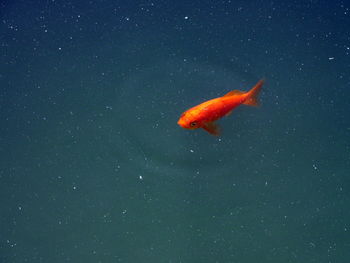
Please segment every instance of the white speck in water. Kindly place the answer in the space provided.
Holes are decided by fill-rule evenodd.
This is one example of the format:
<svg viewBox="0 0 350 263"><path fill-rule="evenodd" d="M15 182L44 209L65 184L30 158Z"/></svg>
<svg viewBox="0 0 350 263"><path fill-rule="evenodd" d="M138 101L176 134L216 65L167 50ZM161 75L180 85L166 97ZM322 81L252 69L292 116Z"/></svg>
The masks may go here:
<svg viewBox="0 0 350 263"><path fill-rule="evenodd" d="M184 19L186 20L190 17L187 16L185 16Z"/></svg>
<svg viewBox="0 0 350 263"><path fill-rule="evenodd" d="M314 164L312 165L314 170L317 170L319 168Z"/></svg>
<svg viewBox="0 0 350 263"><path fill-rule="evenodd" d="M140 174L139 179L142 180L143 180L143 178Z"/></svg>
<svg viewBox="0 0 350 263"><path fill-rule="evenodd" d="M331 60L334 60L334 57L330 57L327 59Z"/></svg>
<svg viewBox="0 0 350 263"><path fill-rule="evenodd" d="M190 152L193 153L195 151L191 149L190 148Z"/></svg>

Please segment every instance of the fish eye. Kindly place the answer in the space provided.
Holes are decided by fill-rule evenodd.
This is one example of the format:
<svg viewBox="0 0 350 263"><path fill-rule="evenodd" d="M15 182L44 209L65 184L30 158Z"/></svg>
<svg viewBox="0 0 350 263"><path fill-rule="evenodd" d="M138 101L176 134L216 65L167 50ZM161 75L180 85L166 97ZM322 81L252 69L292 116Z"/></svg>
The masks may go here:
<svg viewBox="0 0 350 263"><path fill-rule="evenodd" d="M195 121L191 122L190 125L191 127L195 127L197 124L197 122Z"/></svg>

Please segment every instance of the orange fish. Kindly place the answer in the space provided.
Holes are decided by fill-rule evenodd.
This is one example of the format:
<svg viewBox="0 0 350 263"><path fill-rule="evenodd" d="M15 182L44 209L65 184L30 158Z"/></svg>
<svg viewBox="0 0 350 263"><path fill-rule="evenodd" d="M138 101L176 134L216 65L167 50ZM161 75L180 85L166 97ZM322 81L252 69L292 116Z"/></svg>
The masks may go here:
<svg viewBox="0 0 350 263"><path fill-rule="evenodd" d="M219 135L219 128L214 122L219 119L230 114L234 108L242 104L253 106L258 106L258 95L262 87L264 80L260 80L251 90L247 92L243 92L238 90L234 90L221 97L216 98L202 103L194 107L189 109L183 113L177 123L182 127L186 129L193 129L202 128L208 132L213 135Z"/></svg>

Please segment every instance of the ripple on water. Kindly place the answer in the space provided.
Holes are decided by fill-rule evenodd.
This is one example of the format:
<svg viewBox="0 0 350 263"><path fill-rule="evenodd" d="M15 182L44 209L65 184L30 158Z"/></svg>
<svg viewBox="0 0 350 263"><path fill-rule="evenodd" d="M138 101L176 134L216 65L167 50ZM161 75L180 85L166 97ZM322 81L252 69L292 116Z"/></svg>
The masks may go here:
<svg viewBox="0 0 350 263"><path fill-rule="evenodd" d="M188 108L208 99L221 95L233 88L241 85L243 78L230 70L210 65L204 65L177 60L164 60L150 66L136 70L128 75L122 83L116 88L117 100L115 106L116 120L119 124L120 139L124 148L119 150L134 162L134 166L150 173L182 175L189 173L194 174L199 171L219 173L225 167L224 162L232 162L233 155L229 158L217 156L226 150L219 146L224 139L213 137L202 131L188 131L181 128L177 125L177 121L182 112Z"/></svg>

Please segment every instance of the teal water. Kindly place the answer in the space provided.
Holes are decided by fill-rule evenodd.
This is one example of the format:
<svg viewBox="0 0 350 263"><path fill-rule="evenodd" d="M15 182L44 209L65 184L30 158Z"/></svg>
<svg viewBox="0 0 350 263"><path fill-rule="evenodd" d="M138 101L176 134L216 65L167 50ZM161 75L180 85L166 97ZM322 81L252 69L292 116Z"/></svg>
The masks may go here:
<svg viewBox="0 0 350 263"><path fill-rule="evenodd" d="M241 263L288 262L347 263L350 259L350 163L349 154L350 36L347 26L350 22L350 5L344 1L213 1L32 1L16 0L1 4L0 125L0 262L180 262L184 263L229 262ZM222 136L214 137L201 130L189 131L179 127L176 122L183 111L208 99L223 95L233 89L249 90L263 76L266 80L259 108L240 106L229 116L220 120Z"/></svg>

